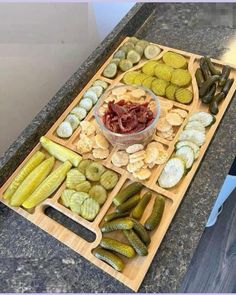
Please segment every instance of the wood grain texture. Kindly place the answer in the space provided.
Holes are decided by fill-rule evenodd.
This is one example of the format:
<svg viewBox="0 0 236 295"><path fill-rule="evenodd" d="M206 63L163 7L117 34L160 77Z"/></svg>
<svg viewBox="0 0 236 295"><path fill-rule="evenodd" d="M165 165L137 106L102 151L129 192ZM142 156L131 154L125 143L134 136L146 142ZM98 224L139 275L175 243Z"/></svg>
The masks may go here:
<svg viewBox="0 0 236 295"><path fill-rule="evenodd" d="M201 147L199 156L188 173L177 186L169 190L164 189L158 186L157 180L164 167L164 164L152 169L152 176L147 180L143 182L145 187L144 192L147 188L153 192L153 196L141 220L142 223L150 214L154 200L155 194L160 193L165 197L165 211L161 222L157 230L151 233L152 241L149 247L149 254L145 257L137 257L134 259L126 260L126 266L122 274L116 271L108 265L92 255L92 250L99 244L101 237L101 232L99 228L104 216L108 212L114 211L112 200L119 190L129 182L135 180L132 175L124 169L113 166L111 162L111 155L115 152L116 148L110 147L110 156L105 160L100 162L105 166L115 171L120 175L120 179L116 186L109 195L107 200L101 209L94 221L90 222L75 214L60 204L59 200L61 193L65 187L64 183L52 196L36 207L35 211L30 213L21 208L11 208L62 242L94 264L133 290L137 291L143 280L172 220L195 174L217 128L233 96L235 90L236 80L220 106L220 111L217 115L215 124L206 129L206 140L203 146ZM102 76L102 71L112 58L112 54L103 66L99 70L47 133L46 136L52 140L73 150L76 151L76 143L79 137L80 132L80 128L77 128L73 135L68 140L60 139L55 135L56 128L64 120L73 107L78 103L83 96L84 92L89 88L96 79L102 79L108 82L111 88L120 83L124 74L120 73L115 80L111 80L107 79ZM194 74L196 69L199 65L199 60L200 56L190 53L159 45L162 50L160 55L155 59L160 59L164 53L170 50L181 54L185 56L189 64L189 70L192 76L192 83L191 87L194 97L193 102L189 105L184 105L177 102L173 102L174 106L188 111L189 115L196 111L207 111L207 107L200 102L198 98L198 90ZM52 207L86 228L96 234L95 242L90 243L47 216L43 211L48 207ZM170 158L173 153L175 144L178 138L179 133L182 131L187 120L187 117L178 130L174 139L171 142L154 135L154 139L164 144ZM0 197L19 170L33 153L37 150L42 148L39 143L3 186L0 190ZM236 78L236 67L232 65L231 77ZM216 66L221 69L223 64L221 61L213 60ZM91 120L94 118L92 109L85 120ZM138 69L146 62L143 60L131 70ZM116 237L121 240L124 238L122 233L117 232ZM91 154L85 157L93 159ZM127 36L122 43L128 41ZM159 97L160 101L166 98ZM4 200L4 204L8 205Z"/></svg>
<svg viewBox="0 0 236 295"><path fill-rule="evenodd" d="M235 189L223 206L223 210L219 216L216 223L213 227L206 228L200 241L185 277L179 292L200 293L236 293L236 281L235 277L236 269L236 236L235 232L236 224L236 189Z"/></svg>

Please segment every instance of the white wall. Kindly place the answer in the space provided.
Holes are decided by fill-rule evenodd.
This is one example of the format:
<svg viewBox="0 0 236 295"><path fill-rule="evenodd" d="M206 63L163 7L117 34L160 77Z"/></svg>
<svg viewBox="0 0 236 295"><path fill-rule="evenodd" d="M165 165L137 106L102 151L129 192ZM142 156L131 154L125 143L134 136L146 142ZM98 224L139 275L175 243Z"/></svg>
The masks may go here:
<svg viewBox="0 0 236 295"><path fill-rule="evenodd" d="M85 3L28 3L23 4L9 3L0 3L0 118L0 156L33 118L83 62L120 20L131 6L125 3L116 4L104 3L97 3L94 8Z"/></svg>
<svg viewBox="0 0 236 295"><path fill-rule="evenodd" d="M104 37L112 31L112 30L127 13L133 6L136 2L113 2L113 1L109 3L107 2L104 3L100 2L94 2L90 5L92 5L95 17L96 20L98 33L101 39L106 38Z"/></svg>

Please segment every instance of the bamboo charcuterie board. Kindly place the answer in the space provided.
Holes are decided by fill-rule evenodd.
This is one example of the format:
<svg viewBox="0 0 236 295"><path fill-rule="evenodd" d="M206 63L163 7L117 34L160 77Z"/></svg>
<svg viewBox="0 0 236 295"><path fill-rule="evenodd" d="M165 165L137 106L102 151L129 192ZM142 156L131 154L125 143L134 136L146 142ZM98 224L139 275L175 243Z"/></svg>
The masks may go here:
<svg viewBox="0 0 236 295"><path fill-rule="evenodd" d="M39 205L32 211L27 211L21 207L12 209L81 255L89 261L133 290L137 292L169 226L187 190L190 183L193 178L221 120L234 94L236 83L236 66L230 65L232 68L230 77L234 78L234 82L226 97L221 103L219 108L219 112L216 116L216 121L213 125L206 129L206 141L200 149L200 154L190 170L179 184L173 188L168 190L160 187L156 182L163 169L165 164L153 168L151 177L147 180L143 181L144 187L143 192L147 189L151 190L153 194L152 199L142 217L141 223L148 217L153 205L155 194L162 194L165 198L165 208L163 217L157 230L151 233L151 242L148 255L143 257L137 256L131 260L125 259L126 265L123 272L119 272L115 270L107 264L98 259L92 254L92 250L99 245L102 235L99 227L103 221L103 217L109 212L114 212L114 207L112 201L114 196L128 183L136 180L131 174L124 169L116 167L112 164L111 159L112 155L117 149L110 146L110 154L107 159L99 161L106 167L117 172L120 178L114 189L110 192L106 201L94 221L90 222L66 208L59 201L62 192L65 188L64 182L54 194ZM178 136L183 129L190 114L196 111L208 111L208 108L202 104L198 97L198 89L194 75L199 63L200 56L160 45L158 45L162 50L160 54L156 59L162 58L163 54L168 51L176 52L186 57L188 61L188 68L192 76L192 83L191 87L193 94L193 100L190 105L186 105L173 101L174 107L188 111L188 116L177 130L173 140L168 140L155 135L153 139L163 144L170 157L173 153ZM61 139L56 134L56 130L59 125L67 116L72 109L76 106L83 96L84 92L90 87L95 80L100 79L108 83L110 88L120 83L124 74L120 73L115 79L108 79L102 76L103 70L112 58L111 55L106 62L94 76L45 135L50 139L76 152L76 144L80 135L80 127L77 128L69 139ZM74 233L45 214L45 210L48 206L57 210L94 233L96 237L94 241L90 243ZM42 149L40 142L32 151L2 187L0 190L0 198L14 177L31 156L38 150ZM215 66L221 69L224 63L218 60L212 60ZM141 68L146 61L143 59L138 65L132 68L132 70ZM93 120L93 108L88 114L85 120ZM113 237L119 237L122 241L122 235L117 232L107 235ZM121 44L122 45L130 38L126 37ZM86 157L94 159L90 153ZM2 202L8 206L7 202L1 199ZM166 98L158 97L162 100L166 100Z"/></svg>

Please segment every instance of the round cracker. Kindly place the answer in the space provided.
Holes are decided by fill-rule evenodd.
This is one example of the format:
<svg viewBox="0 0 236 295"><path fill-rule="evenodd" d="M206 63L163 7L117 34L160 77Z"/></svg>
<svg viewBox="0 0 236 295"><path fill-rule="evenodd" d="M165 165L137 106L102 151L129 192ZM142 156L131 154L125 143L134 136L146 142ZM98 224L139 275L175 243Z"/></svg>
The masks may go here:
<svg viewBox="0 0 236 295"><path fill-rule="evenodd" d="M157 130L161 132L165 132L169 131L172 127L172 125L168 122L167 122L166 118L160 118L158 121L158 122L156 126Z"/></svg>
<svg viewBox="0 0 236 295"><path fill-rule="evenodd" d="M105 150L109 148L109 143L103 134L100 133L96 135L95 138L96 146L97 144L98 148L104 149Z"/></svg>
<svg viewBox="0 0 236 295"><path fill-rule="evenodd" d="M134 177L139 179L140 180L144 180L148 179L151 175L151 173L150 169L146 168L143 168L138 171L133 173Z"/></svg>
<svg viewBox="0 0 236 295"><path fill-rule="evenodd" d="M174 113L176 113L180 115L181 118L185 119L187 117L188 113L187 111L182 109L176 108L177 109L173 109L169 112Z"/></svg>
<svg viewBox="0 0 236 295"><path fill-rule="evenodd" d="M168 159L168 152L164 150L160 151L159 150L159 154L157 160L154 162L159 165L166 163L166 162Z"/></svg>
<svg viewBox="0 0 236 295"><path fill-rule="evenodd" d="M141 144L134 144L126 148L126 152L130 154L132 154L140 151L144 149L144 146Z"/></svg>
<svg viewBox="0 0 236 295"><path fill-rule="evenodd" d="M144 160L146 164L150 164L156 162L154 161L158 158L159 152L159 151L157 147L150 147L146 149L146 155L145 160Z"/></svg>
<svg viewBox="0 0 236 295"><path fill-rule="evenodd" d="M144 165L144 161L142 160L140 161L138 161L134 163L129 163L127 166L127 171L131 173L133 173L139 171Z"/></svg>
<svg viewBox="0 0 236 295"><path fill-rule="evenodd" d="M169 100L160 100L160 103L161 107L165 108L168 112L169 111L173 108L174 105L172 104L174 103Z"/></svg>
<svg viewBox="0 0 236 295"><path fill-rule="evenodd" d="M111 160L113 165L117 167L119 167L126 166L129 162L129 158L128 154L124 151L117 151L112 155Z"/></svg>
<svg viewBox="0 0 236 295"><path fill-rule="evenodd" d="M127 91L127 89L124 85L123 87L118 87L112 90L112 94L116 96L124 95Z"/></svg>
<svg viewBox="0 0 236 295"><path fill-rule="evenodd" d="M89 136L95 134L96 130L96 129L93 123L92 123L88 121L85 120L80 123L81 128L81 132L84 134Z"/></svg>
<svg viewBox="0 0 236 295"><path fill-rule="evenodd" d="M154 141L150 142L147 146L147 150L148 149L152 147L154 148L157 147L158 149L159 150L164 150L164 148L163 144L160 143L156 141Z"/></svg>
<svg viewBox="0 0 236 295"><path fill-rule="evenodd" d="M178 113L169 112L166 116L166 120L170 125L175 126L179 126L183 123L183 119L181 117Z"/></svg>
<svg viewBox="0 0 236 295"><path fill-rule="evenodd" d="M97 149L93 149L93 152L92 153L94 158L99 159L106 159L109 155L109 150L107 149L103 149L99 148Z"/></svg>

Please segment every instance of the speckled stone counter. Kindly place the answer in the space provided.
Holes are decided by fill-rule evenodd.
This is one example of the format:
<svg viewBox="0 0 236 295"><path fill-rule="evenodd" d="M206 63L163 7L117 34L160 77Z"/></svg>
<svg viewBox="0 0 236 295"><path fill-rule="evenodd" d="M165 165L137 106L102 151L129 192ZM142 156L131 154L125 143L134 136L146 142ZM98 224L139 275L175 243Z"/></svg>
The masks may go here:
<svg viewBox="0 0 236 295"><path fill-rule="evenodd" d="M32 123L20 136L0 160L0 185L12 173L17 165L32 148L40 136L47 130L86 83L95 71L104 61L107 55L125 35L134 35L164 45L200 54L208 54L217 58L231 50L232 46L230 42L233 38L236 32L233 21L233 14L236 10L236 4L157 4L138 4L131 11L95 51L92 55L61 89L45 108L40 112ZM42 231L0 203L0 292L130 292L131 290L124 286L77 254ZM200 238L213 203L234 158L236 149L236 121L235 117L236 109L236 99L234 98L230 105L206 154L165 237L141 286L140 292L177 292ZM222 17L215 17L216 13L220 13Z"/></svg>

